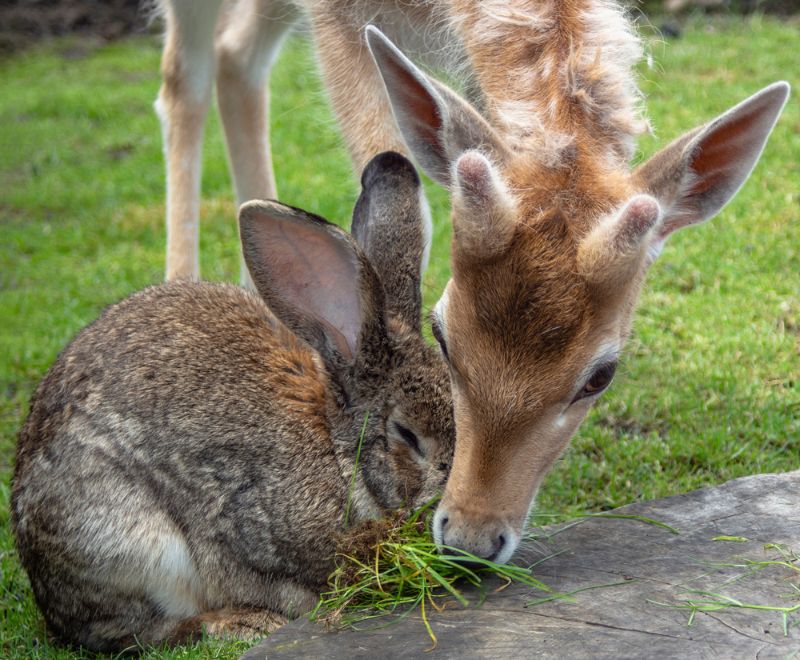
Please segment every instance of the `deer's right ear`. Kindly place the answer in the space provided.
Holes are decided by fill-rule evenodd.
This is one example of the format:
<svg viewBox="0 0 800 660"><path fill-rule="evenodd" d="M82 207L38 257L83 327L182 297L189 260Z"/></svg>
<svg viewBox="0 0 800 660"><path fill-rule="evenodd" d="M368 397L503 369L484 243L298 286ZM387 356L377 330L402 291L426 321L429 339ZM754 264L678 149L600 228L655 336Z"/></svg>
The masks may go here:
<svg viewBox="0 0 800 660"><path fill-rule="evenodd" d="M393 113L405 141L419 164L431 178L444 186L450 186L452 165L461 154L469 150L479 150L498 163L504 159L508 151L499 136L470 104L444 85L429 78L419 69L376 27L369 25L366 29L366 40L384 83Z"/></svg>
<svg viewBox="0 0 800 660"><path fill-rule="evenodd" d="M252 201L244 204L239 211L240 232L244 258L258 291L278 318L319 352L330 368L337 370L353 363L363 345L373 346L376 334L383 337L383 303L381 286L366 258L347 233L321 218L274 201Z"/></svg>
<svg viewBox="0 0 800 660"><path fill-rule="evenodd" d="M663 221L654 238L652 253L657 254L663 242L672 232L689 225L706 221L715 215L732 199L749 176L757 161L789 95L789 85L784 82L777 82L765 88L707 124L677 139L638 168L635 175L641 186L659 202L663 211Z"/></svg>

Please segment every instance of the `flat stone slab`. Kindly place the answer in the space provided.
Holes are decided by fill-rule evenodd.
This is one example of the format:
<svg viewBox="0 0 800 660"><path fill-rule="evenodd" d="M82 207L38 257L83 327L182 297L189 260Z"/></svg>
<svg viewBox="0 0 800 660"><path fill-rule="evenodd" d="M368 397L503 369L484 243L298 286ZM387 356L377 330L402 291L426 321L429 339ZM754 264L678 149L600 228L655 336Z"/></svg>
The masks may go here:
<svg viewBox="0 0 800 660"><path fill-rule="evenodd" d="M788 616L788 634L784 633L782 614L778 611L732 608L697 613L691 626L687 625L690 611L666 606L685 604L688 598L704 599L689 590L715 592L747 604L789 607L800 605L800 570L774 564L748 575L747 561L781 560L780 552L769 544L786 546L800 554L800 471L783 474L766 474L736 479L723 485L668 498L626 506L608 513L645 516L679 529L679 534L634 519L590 518L542 528L515 556L515 563L528 564L539 561L533 573L559 593L575 592L571 599L531 604L548 594L518 585L494 591L502 583L487 581L483 604L465 608L454 603L442 612L428 612L438 645L426 653L432 645L418 613L364 622L361 630L326 631L323 626L301 618L283 627L242 656L247 660L270 658L362 658L425 657L514 658L518 657L667 658L800 658L800 610ZM465 588L464 593L478 602L480 593ZM713 540L720 537L739 537L746 540Z"/></svg>

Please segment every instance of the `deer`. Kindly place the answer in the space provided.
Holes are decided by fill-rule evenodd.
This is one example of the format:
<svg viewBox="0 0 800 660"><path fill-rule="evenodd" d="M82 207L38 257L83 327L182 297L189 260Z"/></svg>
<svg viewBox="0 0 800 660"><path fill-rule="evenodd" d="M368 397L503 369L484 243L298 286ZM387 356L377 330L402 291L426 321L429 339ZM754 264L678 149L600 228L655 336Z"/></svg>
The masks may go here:
<svg viewBox="0 0 800 660"><path fill-rule="evenodd" d="M632 164L637 138L649 129L634 70L644 51L629 16L612 0L382 0L192 2L172 0L163 4L168 24L157 107L163 123L167 158L168 278L197 277L197 213L202 126L214 79L238 201L276 195L269 152L266 82L285 34L301 14L307 16L326 89L356 170L374 153L389 149L411 156L434 181L449 190L452 209L452 275L431 314L433 333L449 366L456 430L455 456L432 526L435 542L501 563L509 561L519 545L540 485L593 405L610 384L627 339L644 277L673 232L712 219L737 193L753 169L789 95L789 84L778 81L677 139L635 168ZM469 80L463 95L415 65L467 73Z"/></svg>

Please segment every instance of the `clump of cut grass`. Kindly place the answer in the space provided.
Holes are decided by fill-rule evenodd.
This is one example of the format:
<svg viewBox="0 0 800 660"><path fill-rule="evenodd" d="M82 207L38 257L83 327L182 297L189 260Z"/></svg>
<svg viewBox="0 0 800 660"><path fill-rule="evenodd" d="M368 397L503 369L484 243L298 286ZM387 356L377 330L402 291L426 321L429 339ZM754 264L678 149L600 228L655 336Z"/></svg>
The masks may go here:
<svg viewBox="0 0 800 660"><path fill-rule="evenodd" d="M329 579L329 590L323 593L311 617L331 627L352 626L360 622L400 611L404 616L418 608L425 628L435 647L436 639L428 617L428 607L440 611L454 600L465 607L470 603L458 587L458 581L478 587L490 575L504 580L498 591L516 582L546 593L544 597L526 603L526 608L557 600L576 602L575 595L584 591L630 584L631 580L589 586L567 593L557 592L533 576L532 568L498 564L453 547L437 548L430 534L428 519L437 500L433 499L416 511L396 511L381 519L362 522L339 537L334 570ZM636 521L661 527L674 534L680 534L677 529L642 515L602 514L584 514L566 528L590 518L617 518Z"/></svg>
<svg viewBox="0 0 800 660"><path fill-rule="evenodd" d="M478 586L484 578L494 575L505 581L498 591L515 582L553 594L553 589L534 577L530 568L498 564L455 548L438 549L430 534L428 521L435 499L414 512L398 511L383 519L367 521L353 528L339 538L334 570L329 579L329 591L323 593L311 617L332 626L351 626L366 620L399 611L405 615L419 607L422 621L435 648L437 641L428 617L428 607L441 612L452 599L465 606L470 602L459 589L457 582Z"/></svg>

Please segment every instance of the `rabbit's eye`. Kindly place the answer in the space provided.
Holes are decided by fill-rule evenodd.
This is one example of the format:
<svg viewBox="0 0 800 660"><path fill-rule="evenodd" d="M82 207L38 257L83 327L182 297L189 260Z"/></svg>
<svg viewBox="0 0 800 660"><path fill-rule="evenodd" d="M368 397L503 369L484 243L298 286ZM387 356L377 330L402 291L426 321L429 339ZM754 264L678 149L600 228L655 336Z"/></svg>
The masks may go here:
<svg viewBox="0 0 800 660"><path fill-rule="evenodd" d="M431 327L432 333L434 337L438 343L445 358L445 359L449 360L448 352L446 342L443 335L441 328L438 322L435 318L431 318Z"/></svg>
<svg viewBox="0 0 800 660"><path fill-rule="evenodd" d="M419 441L415 433L401 424L394 422L394 425L397 432L406 443L415 451L422 456L423 455L420 446Z"/></svg>

